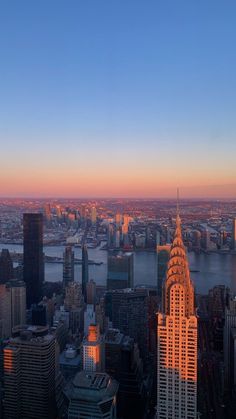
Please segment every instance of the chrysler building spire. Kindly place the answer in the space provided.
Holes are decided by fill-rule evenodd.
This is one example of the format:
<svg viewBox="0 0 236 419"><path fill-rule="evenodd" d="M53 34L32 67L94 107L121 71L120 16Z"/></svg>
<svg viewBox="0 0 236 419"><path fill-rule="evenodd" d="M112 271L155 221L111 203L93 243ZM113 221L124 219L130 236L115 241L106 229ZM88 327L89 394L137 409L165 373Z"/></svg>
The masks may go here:
<svg viewBox="0 0 236 419"><path fill-rule="evenodd" d="M179 207L177 203L176 228L172 245L171 246L170 256L167 268L166 281L164 282L163 303L163 309L166 314L170 314L170 292L172 287L176 284L180 284L183 288L185 300L184 314L187 316L195 314L194 301L194 290L192 282L190 278L190 274L188 262L185 248L182 237L181 224L179 213Z"/></svg>
<svg viewBox="0 0 236 419"><path fill-rule="evenodd" d="M197 412L197 318L195 314L194 299L194 288L191 280L186 251L182 238L181 223L179 211L178 199L177 202L176 229L171 247L165 282L163 286L163 292L162 311L157 313L157 419L177 418L180 419L196 419Z"/></svg>

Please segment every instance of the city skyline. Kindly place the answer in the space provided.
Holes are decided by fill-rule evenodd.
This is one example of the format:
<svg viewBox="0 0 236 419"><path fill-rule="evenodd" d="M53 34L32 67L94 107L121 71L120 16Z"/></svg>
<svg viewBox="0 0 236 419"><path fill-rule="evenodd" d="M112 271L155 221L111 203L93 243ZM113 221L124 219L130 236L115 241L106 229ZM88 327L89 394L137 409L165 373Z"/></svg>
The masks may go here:
<svg viewBox="0 0 236 419"><path fill-rule="evenodd" d="M0 89L2 98L0 108L1 166L0 170L1 184L0 196L23 197L175 197L176 186L180 187L183 197L234 197L236 193L236 172L234 163L236 126L235 122L236 96L235 71L236 59L233 53L236 37L235 20L236 6L233 1L200 1L160 2L150 1L148 7L143 1L97 2L42 2L35 4L26 0L20 4L15 1L1 5L0 27L1 73Z"/></svg>

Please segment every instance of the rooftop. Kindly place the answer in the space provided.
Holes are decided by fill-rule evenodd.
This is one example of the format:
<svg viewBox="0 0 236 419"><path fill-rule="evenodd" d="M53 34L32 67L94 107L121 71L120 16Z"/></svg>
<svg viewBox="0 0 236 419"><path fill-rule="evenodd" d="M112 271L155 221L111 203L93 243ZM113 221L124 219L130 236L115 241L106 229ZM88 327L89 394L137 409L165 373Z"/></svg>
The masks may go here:
<svg viewBox="0 0 236 419"><path fill-rule="evenodd" d="M76 399L85 400L98 403L112 397L116 395L119 385L117 381L111 378L108 374L104 373L96 373L84 371L79 371L71 382L68 384L65 390L68 399Z"/></svg>

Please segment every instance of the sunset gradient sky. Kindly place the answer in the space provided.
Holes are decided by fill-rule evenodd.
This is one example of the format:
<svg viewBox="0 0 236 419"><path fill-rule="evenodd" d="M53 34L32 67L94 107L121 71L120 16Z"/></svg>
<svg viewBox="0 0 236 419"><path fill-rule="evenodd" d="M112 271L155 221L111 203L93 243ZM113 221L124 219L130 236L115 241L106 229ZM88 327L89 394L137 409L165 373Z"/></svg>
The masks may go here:
<svg viewBox="0 0 236 419"><path fill-rule="evenodd" d="M157 197L175 196L176 186L181 188L183 197L236 197L236 191L236 9L236 0L39 0L1 0L0 9L0 196L61 196L80 197L84 196Z"/></svg>

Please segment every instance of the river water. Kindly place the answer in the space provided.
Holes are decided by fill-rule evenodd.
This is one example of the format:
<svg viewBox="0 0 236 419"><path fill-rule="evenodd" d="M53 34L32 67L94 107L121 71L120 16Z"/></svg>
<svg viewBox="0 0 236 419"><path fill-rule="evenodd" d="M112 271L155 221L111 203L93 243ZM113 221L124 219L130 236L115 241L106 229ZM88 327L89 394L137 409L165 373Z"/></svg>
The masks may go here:
<svg viewBox="0 0 236 419"><path fill-rule="evenodd" d="M192 252L188 254L189 259L190 269L197 272L192 272L191 277L195 284L196 292L201 293L207 293L209 289L218 284L223 284L229 286L233 292L236 292L236 255L230 254L220 254L216 253L206 254L202 253L198 255ZM156 256L155 252L138 251L134 255L134 284L156 285L157 272L156 269ZM89 265L89 278L95 280L97 284L106 285L107 269L107 251L96 248L94 249L88 249L88 253L89 259L98 262L103 262L102 265ZM63 265L58 263L45 263L45 280L54 282L62 280L62 275ZM44 253L49 256L63 256L64 246L44 246ZM23 245L16 245L0 244L0 250L3 248L8 248L10 252L23 252ZM81 282L81 265L75 265L75 279ZM75 248L75 258L81 258L81 248Z"/></svg>

